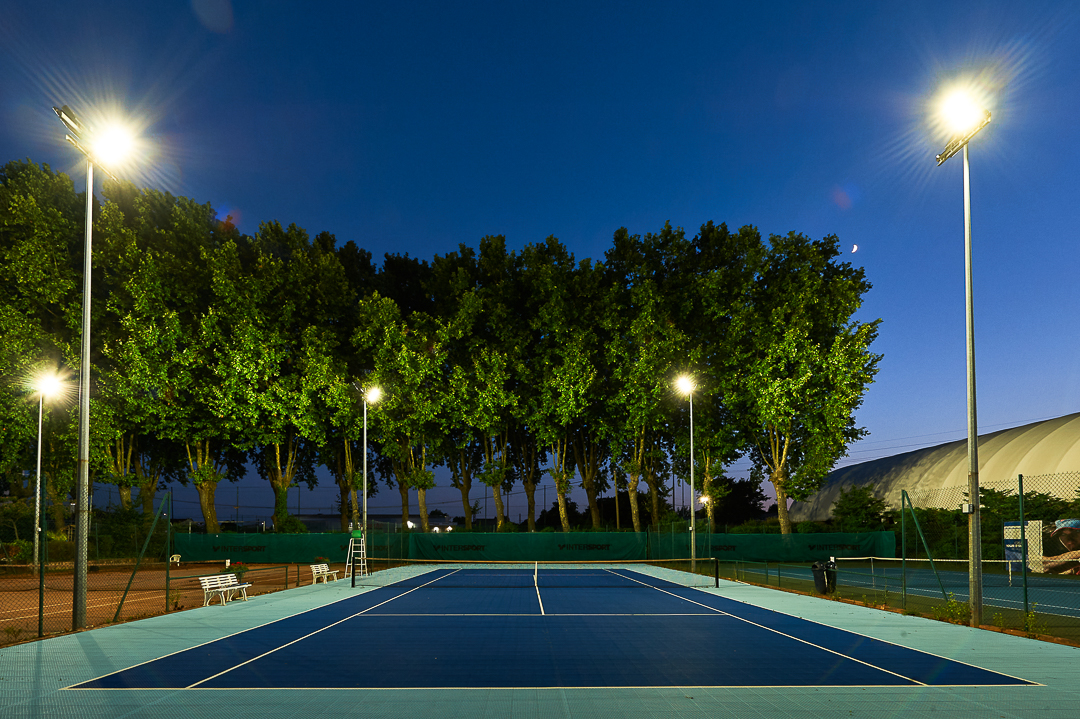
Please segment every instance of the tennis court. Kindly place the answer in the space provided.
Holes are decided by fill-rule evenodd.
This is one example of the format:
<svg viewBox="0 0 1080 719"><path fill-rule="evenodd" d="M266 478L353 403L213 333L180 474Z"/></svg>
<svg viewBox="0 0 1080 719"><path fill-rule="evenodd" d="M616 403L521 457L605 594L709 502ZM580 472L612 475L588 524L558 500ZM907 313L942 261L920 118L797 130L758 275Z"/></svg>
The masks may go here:
<svg viewBox="0 0 1080 719"><path fill-rule="evenodd" d="M381 586L320 585L0 650L5 703L18 697L8 669L27 680L34 665L51 669L37 675L39 691L11 706L5 716L35 716L48 707L91 716L146 716L195 711L201 716L227 716L243 707L278 717L313 711L319 716L538 716L715 715L806 716L806 712L845 709L843 716L900 716L915 708L948 710L955 716L1041 716L1019 708L1036 698L1055 717L1066 703L1075 707L1075 680L1060 688L1062 672L1075 679L1078 650L722 581L717 589L675 570L620 565L548 568L532 566L465 567L404 568L382 572Z"/></svg>

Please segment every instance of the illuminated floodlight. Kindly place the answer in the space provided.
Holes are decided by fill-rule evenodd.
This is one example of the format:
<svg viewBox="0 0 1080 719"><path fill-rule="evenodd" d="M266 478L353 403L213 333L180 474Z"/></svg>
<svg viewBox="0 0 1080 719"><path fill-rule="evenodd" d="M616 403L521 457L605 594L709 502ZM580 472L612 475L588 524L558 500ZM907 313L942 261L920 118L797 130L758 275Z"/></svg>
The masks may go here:
<svg viewBox="0 0 1080 719"><path fill-rule="evenodd" d="M985 115L985 110L978 105L969 93L963 90L956 90L946 95L942 102L940 108L940 116L955 134L964 134L973 129L982 121Z"/></svg>
<svg viewBox="0 0 1080 719"><path fill-rule="evenodd" d="M94 136L92 142L93 155L101 163L110 167L114 167L124 162L131 155L134 145L134 137L130 131L119 125L112 125L105 128Z"/></svg>
<svg viewBox="0 0 1080 719"><path fill-rule="evenodd" d="M52 398L64 392L67 388L65 383L58 375L53 372L46 372L37 376L33 383L34 390L44 398Z"/></svg>
<svg viewBox="0 0 1080 719"><path fill-rule="evenodd" d="M369 404L374 404L381 400L382 394L381 388L377 386L373 386L368 389L364 395L364 400Z"/></svg>
<svg viewBox="0 0 1080 719"><path fill-rule="evenodd" d="M945 94L938 107L938 118L952 133L952 137L942 152L935 157L939 166L966 146L971 139L991 121L991 112L986 109L965 89L957 89Z"/></svg>
<svg viewBox="0 0 1080 719"><path fill-rule="evenodd" d="M688 395L692 394L695 388L695 385L691 377L687 375L680 375L676 381L676 387L681 394Z"/></svg>
<svg viewBox="0 0 1080 719"><path fill-rule="evenodd" d="M411 521L407 521L407 527L410 529L416 528L415 527L414 523L410 520Z"/></svg>
<svg viewBox="0 0 1080 719"><path fill-rule="evenodd" d="M451 532L453 528L453 527L448 526L445 531L447 532Z"/></svg>
<svg viewBox="0 0 1080 719"><path fill-rule="evenodd" d="M707 495L703 495L699 498L699 502L704 505L706 505L709 503L710 499Z"/></svg>

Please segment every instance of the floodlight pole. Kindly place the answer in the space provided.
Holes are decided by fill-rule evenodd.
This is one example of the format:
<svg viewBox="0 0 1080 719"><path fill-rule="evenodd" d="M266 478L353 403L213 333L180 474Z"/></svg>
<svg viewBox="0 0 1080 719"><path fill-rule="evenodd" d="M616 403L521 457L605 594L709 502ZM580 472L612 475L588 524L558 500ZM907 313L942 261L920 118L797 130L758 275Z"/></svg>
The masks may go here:
<svg viewBox="0 0 1080 719"><path fill-rule="evenodd" d="M968 495L971 506L969 517L969 590L970 626L977 627L982 624L982 591L981 522L979 482L974 333L970 196L970 172L968 142L992 120L990 110L982 109L983 115L975 126L962 135L953 138L936 158L938 167L963 148L964 168L964 200L965 246L967 382L968 455L969 479Z"/></svg>
<svg viewBox="0 0 1080 719"><path fill-rule="evenodd" d="M691 390L689 394L690 440L690 487L691 491L690 504L690 529L691 569L693 573L696 573L696 510L694 498L694 449L693 444L694 440L693 423L693 394Z"/></svg>
<svg viewBox="0 0 1080 719"><path fill-rule="evenodd" d="M969 149L966 143L963 150L964 179L965 257L966 283L966 321L967 379L969 498L973 509L969 517L969 601L971 612L970 625L976 628L982 624L982 591L981 522L978 453L974 331L971 229Z"/></svg>
<svg viewBox="0 0 1080 719"><path fill-rule="evenodd" d="M366 393L363 398L364 407L363 414L363 456L362 460L363 478L363 501L362 530L365 543L367 535L367 515L368 511L367 482L367 409L368 407Z"/></svg>
<svg viewBox="0 0 1080 719"><path fill-rule="evenodd" d="M87 157L85 238L84 243L84 271L79 403L79 430L76 495L76 538L73 591L72 628L76 630L84 628L86 624L87 576L89 509L89 413L91 293L93 194L93 162Z"/></svg>

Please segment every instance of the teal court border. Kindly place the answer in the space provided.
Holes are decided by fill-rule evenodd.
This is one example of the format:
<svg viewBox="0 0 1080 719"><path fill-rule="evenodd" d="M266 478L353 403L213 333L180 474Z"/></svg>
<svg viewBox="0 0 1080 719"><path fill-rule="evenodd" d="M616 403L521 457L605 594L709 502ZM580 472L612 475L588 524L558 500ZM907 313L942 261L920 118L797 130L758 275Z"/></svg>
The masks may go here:
<svg viewBox="0 0 1080 719"><path fill-rule="evenodd" d="M0 649L0 716L4 718L58 716L97 719L174 716L197 717L405 717L591 717L851 717L908 719L926 714L956 718L1059 719L1080 714L1080 649L747 585L723 581L720 588L699 590L1033 681L1037 686L893 687L783 687L783 657L778 657L775 670L757 687L375 689L261 690L64 690L68 686L349 597L360 591L343 582L298 588L227 605L217 605ZM377 647L358 647L357 651L377 652Z"/></svg>

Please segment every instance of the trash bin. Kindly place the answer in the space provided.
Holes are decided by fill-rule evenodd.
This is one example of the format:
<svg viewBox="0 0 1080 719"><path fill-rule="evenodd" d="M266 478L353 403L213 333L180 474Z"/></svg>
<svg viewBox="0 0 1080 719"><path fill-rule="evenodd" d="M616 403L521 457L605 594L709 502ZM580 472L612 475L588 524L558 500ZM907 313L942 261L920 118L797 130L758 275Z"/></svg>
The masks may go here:
<svg viewBox="0 0 1080 719"><path fill-rule="evenodd" d="M814 579L815 590L821 594L826 594L829 590L826 577L826 564L822 562L814 562L811 567Z"/></svg>
<svg viewBox="0 0 1080 719"><path fill-rule="evenodd" d="M826 585L828 593L832 593L835 592L837 584L837 568L834 561L831 560L825 563L825 573Z"/></svg>

